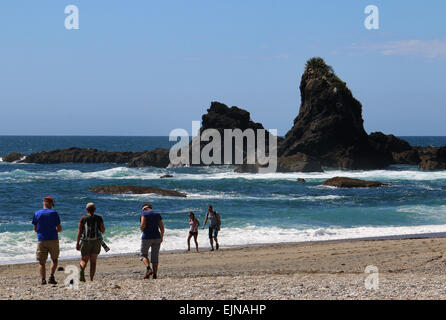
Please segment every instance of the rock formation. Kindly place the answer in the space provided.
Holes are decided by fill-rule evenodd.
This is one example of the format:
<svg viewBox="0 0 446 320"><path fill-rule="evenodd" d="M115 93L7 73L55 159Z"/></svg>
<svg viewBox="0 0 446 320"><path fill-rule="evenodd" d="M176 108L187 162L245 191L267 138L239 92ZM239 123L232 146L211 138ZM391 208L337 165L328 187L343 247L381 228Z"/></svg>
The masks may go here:
<svg viewBox="0 0 446 320"><path fill-rule="evenodd" d="M290 131L286 134L285 139L279 148L279 156L290 156L301 152L319 159L323 166L350 169L372 169L385 167L390 164L390 160L374 149L369 143L368 136L363 127L362 110L361 103L355 99L345 83L336 76L332 68L326 64L321 58L313 58L308 61L300 83L301 101L300 111Z"/></svg>
<svg viewBox="0 0 446 320"><path fill-rule="evenodd" d="M332 186L340 188L365 188L378 187L387 186L389 185L376 181L369 181L344 177L334 177L323 182L323 185L328 186Z"/></svg>
<svg viewBox="0 0 446 320"><path fill-rule="evenodd" d="M149 167L147 166L166 168L170 162L169 157L169 149L158 148L150 151L145 151L131 158L127 165L130 167Z"/></svg>
<svg viewBox="0 0 446 320"><path fill-rule="evenodd" d="M446 147L416 147L420 158L419 168L422 170L446 170Z"/></svg>
<svg viewBox="0 0 446 320"><path fill-rule="evenodd" d="M69 149L46 151L35 153L25 156L18 153L12 153L3 157L3 161L8 162L43 164L74 163L103 163L124 164L128 163L130 167L140 167L149 166L165 168L169 162L169 150L160 148L151 151L135 152L116 152L104 151L93 149L69 148Z"/></svg>
<svg viewBox="0 0 446 320"><path fill-rule="evenodd" d="M203 133L212 130L216 130L221 138L220 142L215 150L219 150L221 156L211 165L222 164L226 165L231 164L241 164L246 157L248 150L247 146L249 141L245 136L243 139L243 144L242 148L236 148L234 137L232 140L232 150L225 150L225 129L234 130L239 129L242 133L248 129L252 129L254 134L251 142L254 147L253 149L257 151L257 136L258 130L265 130L265 150L268 152L270 133L264 129L263 125L252 121L249 112L235 106L229 107L221 102L212 102L210 107L202 117L202 126L199 132L200 137L203 138ZM204 163L202 158L199 163L195 163L192 158L193 142L189 143L189 157L186 164L193 165L209 165L208 163ZM210 137L208 142L201 139L198 144L200 155L204 147L211 145L214 137ZM232 152L232 156L229 161L225 161L225 152ZM237 153L241 153L241 159L236 158ZM278 142L282 139L278 137ZM196 137L194 141L198 141ZM211 156L214 154L211 151Z"/></svg>
<svg viewBox="0 0 446 320"><path fill-rule="evenodd" d="M142 186L102 186L98 187L94 187L89 190L92 192L102 194L156 194L164 196L181 197L186 197L188 196L184 193L173 190L169 190L165 189L148 187Z"/></svg>
<svg viewBox="0 0 446 320"><path fill-rule="evenodd" d="M11 162L9 163L16 162L20 162L25 156L23 154L15 152L11 153L2 157L2 161L7 162Z"/></svg>
<svg viewBox="0 0 446 320"><path fill-rule="evenodd" d="M375 132L369 135L369 141L373 148L386 157L393 164L409 164L418 165L420 161L418 151L414 148L406 141L398 138L393 135L386 135L380 132Z"/></svg>

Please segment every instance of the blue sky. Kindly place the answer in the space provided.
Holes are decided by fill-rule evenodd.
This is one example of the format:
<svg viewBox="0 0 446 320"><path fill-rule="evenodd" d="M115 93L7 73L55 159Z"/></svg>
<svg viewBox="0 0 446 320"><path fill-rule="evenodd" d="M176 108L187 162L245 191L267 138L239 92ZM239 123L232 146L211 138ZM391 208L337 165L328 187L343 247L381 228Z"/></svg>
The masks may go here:
<svg viewBox="0 0 446 320"><path fill-rule="evenodd" d="M440 0L425 2L358 0L347 1L245 0L134 1L41 0L37 1L5 0L0 2L0 111L0 135L168 135L173 128L184 128L191 131L191 120L199 120L213 100L247 109L255 121L263 123L267 129L277 129L281 136L288 131L298 113L300 102L299 83L306 59L320 55L349 86L355 97L362 102L366 130L405 135L445 135L446 96L444 92L446 64L446 3ZM380 8L380 30L368 30L364 27L365 7L371 4ZM66 30L64 8L72 3L79 8L80 30Z"/></svg>

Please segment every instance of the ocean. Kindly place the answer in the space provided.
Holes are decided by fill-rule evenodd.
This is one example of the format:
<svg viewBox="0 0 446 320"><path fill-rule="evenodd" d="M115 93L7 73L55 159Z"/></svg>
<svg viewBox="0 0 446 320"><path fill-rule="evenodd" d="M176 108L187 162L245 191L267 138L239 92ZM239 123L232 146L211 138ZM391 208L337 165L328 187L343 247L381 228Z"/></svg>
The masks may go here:
<svg viewBox="0 0 446 320"><path fill-rule="evenodd" d="M149 201L162 215L166 230L162 250L185 250L188 231L188 212L193 211L202 223L208 205L212 205L222 218L222 227L219 238L222 247L277 243L380 237L396 235L446 232L446 171L431 172L421 171L415 166L405 165L392 166L385 170L359 171L329 170L323 173L297 173L247 174L235 173L232 166L166 169L152 168L133 169L121 165L103 164L60 164L54 165L12 164L0 162L0 264L34 261L37 238L31 224L33 213L41 208L42 197L49 195L54 197L64 230L61 234L61 258L79 257L80 253L74 249L78 222L87 202L94 202L98 209L97 213L104 218L106 228L105 239L112 251L102 255L136 253L140 244L139 218L141 203ZM92 148L111 151L139 151L171 146L174 142L169 142L167 137L54 137L0 136L0 156L13 152L28 153L73 147ZM102 185L141 185L179 190L188 194L188 198L178 198L149 195L100 195L89 192L89 188ZM324 180L336 176L342 176L381 181L391 186L375 189L342 189L320 186ZM446 145L446 137L401 137L413 145ZM199 244L202 249L210 248L206 230L199 230ZM174 175L174 179L159 179L166 172ZM296 178L305 178L307 183L299 183Z"/></svg>

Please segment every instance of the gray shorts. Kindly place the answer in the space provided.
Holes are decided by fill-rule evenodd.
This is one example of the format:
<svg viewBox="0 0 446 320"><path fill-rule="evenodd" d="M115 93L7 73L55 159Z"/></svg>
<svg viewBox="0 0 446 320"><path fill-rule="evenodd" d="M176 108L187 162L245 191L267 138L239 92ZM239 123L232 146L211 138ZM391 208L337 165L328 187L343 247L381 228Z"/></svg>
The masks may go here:
<svg viewBox="0 0 446 320"><path fill-rule="evenodd" d="M149 247L150 249L151 247L151 257L150 259L152 263L158 263L159 251L160 251L161 239L142 239L141 242L141 261L143 257L144 258L148 258Z"/></svg>

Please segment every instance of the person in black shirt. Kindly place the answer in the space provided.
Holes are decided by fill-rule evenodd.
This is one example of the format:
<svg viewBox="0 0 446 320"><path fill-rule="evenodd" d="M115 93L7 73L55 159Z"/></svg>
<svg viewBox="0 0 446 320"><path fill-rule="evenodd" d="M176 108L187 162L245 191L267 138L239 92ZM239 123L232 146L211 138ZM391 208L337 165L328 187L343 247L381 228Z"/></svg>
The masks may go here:
<svg viewBox="0 0 446 320"><path fill-rule="evenodd" d="M90 262L90 280L92 281L95 274L97 258L101 250L102 239L102 235L105 231L105 228L103 220L101 216L95 215L96 209L94 203L88 203L86 207L87 215L81 217L78 227L78 231L76 249L81 252L81 256L82 256L80 264L80 281L85 282L85 276L84 272L89 260Z"/></svg>

